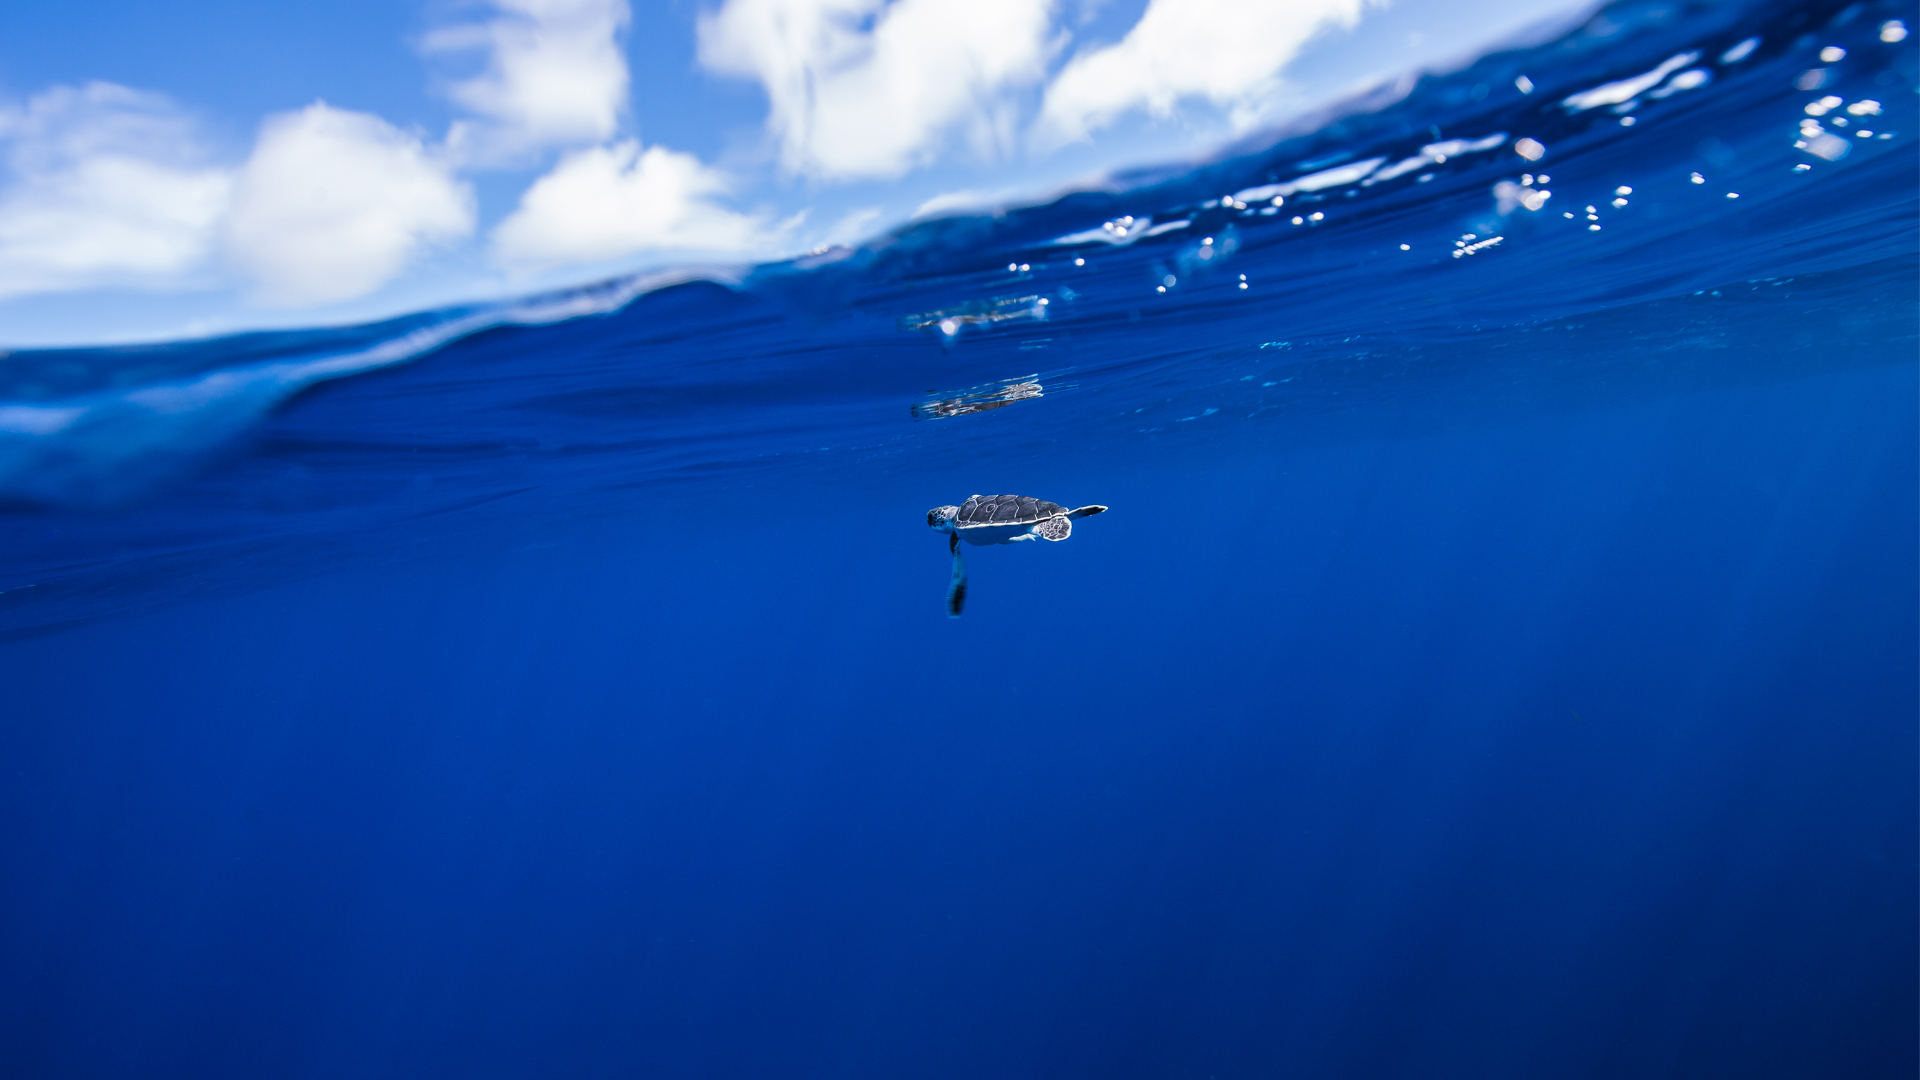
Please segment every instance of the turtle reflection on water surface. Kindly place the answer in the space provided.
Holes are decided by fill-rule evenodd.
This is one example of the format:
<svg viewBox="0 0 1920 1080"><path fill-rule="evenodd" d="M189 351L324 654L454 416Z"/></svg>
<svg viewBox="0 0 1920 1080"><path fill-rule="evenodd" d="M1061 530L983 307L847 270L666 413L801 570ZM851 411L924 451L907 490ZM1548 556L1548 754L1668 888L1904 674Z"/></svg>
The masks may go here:
<svg viewBox="0 0 1920 1080"><path fill-rule="evenodd" d="M1006 385L984 394L963 394L931 402L915 404L911 409L916 419L945 418L1001 408L1010 403L1043 396L1043 385L1033 380Z"/></svg>
<svg viewBox="0 0 1920 1080"><path fill-rule="evenodd" d="M961 542L976 545L1006 544L1038 539L1061 542L1072 534L1072 520L1105 512L1107 506L1095 504L1070 510L1059 504L1029 497L1009 495L984 496L974 495L958 506L941 506L928 511L927 522L934 531L948 534L953 563L947 602L949 618L959 618L967 594L967 575L961 552Z"/></svg>

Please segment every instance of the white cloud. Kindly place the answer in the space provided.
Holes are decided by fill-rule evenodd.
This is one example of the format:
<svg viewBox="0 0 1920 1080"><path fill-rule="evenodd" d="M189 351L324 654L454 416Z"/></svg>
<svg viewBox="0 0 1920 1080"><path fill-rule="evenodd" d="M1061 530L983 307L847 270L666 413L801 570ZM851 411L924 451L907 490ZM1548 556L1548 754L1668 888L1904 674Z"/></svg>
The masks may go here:
<svg viewBox="0 0 1920 1080"><path fill-rule="evenodd" d="M372 116L318 105L268 120L244 165L209 161L191 120L163 98L104 83L50 90L0 115L0 296L115 286L181 289L253 280L263 301L292 306L346 301L382 289L431 247L473 235L476 206L457 170L560 161L523 192L517 208L478 245L458 249L517 272L609 263L648 253L756 258L800 234L803 213L784 223L728 208L728 178L691 155L639 143L628 124L629 74L622 41L631 20L628 0L484 0L480 17L429 33L421 48L448 65L445 91L463 114L437 145ZM721 0L699 23L699 61L709 69L757 79L769 94L767 126L787 171L826 181L893 178L963 152L989 159L1087 137L1134 110L1166 115L1189 104L1210 104L1242 124L1277 106L1281 73L1318 32L1357 21L1369 0L1153 0L1121 42L1088 46L1059 66L1071 36L1061 13L1090 10L1084 0ZM1022 187L949 193L926 201L917 217L1010 200ZM859 208L807 242L853 240L876 225L878 209Z"/></svg>
<svg viewBox="0 0 1920 1080"><path fill-rule="evenodd" d="M615 135L626 107L629 74L620 38L631 18L626 0L493 0L499 16L485 23L443 28L427 35L422 45L428 52L441 54L479 51L485 55L485 69L474 77L453 82L446 90L451 98L481 118L455 122L447 137L450 151L463 160L481 164L508 162L544 147L599 142Z"/></svg>
<svg viewBox="0 0 1920 1080"><path fill-rule="evenodd" d="M0 139L6 146L12 180L0 193L0 297L105 286L176 287L206 263L216 222L226 207L231 179L225 171L202 163L192 122L163 97L97 81L80 88L56 87L32 98L22 110L0 110Z"/></svg>
<svg viewBox="0 0 1920 1080"><path fill-rule="evenodd" d="M693 156L656 146L642 150L638 143L630 140L570 153L525 192L518 207L492 234L497 261L518 271L535 271L563 265L601 262L648 251L738 255L760 249L770 237L762 219L726 209L711 200L725 191L725 178Z"/></svg>
<svg viewBox="0 0 1920 1080"><path fill-rule="evenodd" d="M473 196L421 142L377 117L315 104L301 111L268 118L252 155L239 173L226 230L226 250L235 263L258 279L264 301L292 306L332 302L363 296L395 277L423 245L456 239L473 231Z"/></svg>
<svg viewBox="0 0 1920 1080"><path fill-rule="evenodd" d="M1168 116L1182 99L1201 98L1235 113L1236 122L1246 123L1263 113L1259 100L1275 93L1280 71L1314 35L1331 26L1352 26L1359 20L1364 0L1151 0L1143 16L1119 43L1074 56L1048 87L1036 131L1036 141L1045 146L1080 140L1135 108L1157 116Z"/></svg>
<svg viewBox="0 0 1920 1080"><path fill-rule="evenodd" d="M718 12L700 21L700 59L711 70L756 78L764 84L770 100L769 127L779 141L783 165L793 171L826 178L895 177L938 156L956 128L978 153L1006 150L1014 141L1017 114L1005 91L1041 81L1052 50L1051 0L896 0L728 0Z"/></svg>

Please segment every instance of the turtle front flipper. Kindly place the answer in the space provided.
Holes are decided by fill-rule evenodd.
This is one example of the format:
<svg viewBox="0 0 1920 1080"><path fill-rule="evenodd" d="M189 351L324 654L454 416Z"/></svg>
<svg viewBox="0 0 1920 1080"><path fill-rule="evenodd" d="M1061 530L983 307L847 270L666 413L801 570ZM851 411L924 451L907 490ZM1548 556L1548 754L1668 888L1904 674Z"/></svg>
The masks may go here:
<svg viewBox="0 0 1920 1080"><path fill-rule="evenodd" d="M947 609L949 618L959 618L967 595L967 575L957 536L950 536L950 550L953 558L951 579L947 597Z"/></svg>
<svg viewBox="0 0 1920 1080"><path fill-rule="evenodd" d="M1071 521L1064 515L1056 515L1035 525L1034 530L1035 534L1046 540L1053 541L1062 541L1070 536L1072 529Z"/></svg>
<svg viewBox="0 0 1920 1080"><path fill-rule="evenodd" d="M1065 517L1072 518L1088 517L1102 513L1109 509L1106 505L1093 504L1077 508L1068 512Z"/></svg>

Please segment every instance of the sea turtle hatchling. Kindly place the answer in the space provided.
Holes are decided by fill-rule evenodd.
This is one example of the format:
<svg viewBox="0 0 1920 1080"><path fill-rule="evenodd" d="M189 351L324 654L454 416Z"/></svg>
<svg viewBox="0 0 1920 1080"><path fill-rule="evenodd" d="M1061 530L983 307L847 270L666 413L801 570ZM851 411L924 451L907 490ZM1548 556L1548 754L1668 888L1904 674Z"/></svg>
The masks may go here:
<svg viewBox="0 0 1920 1080"><path fill-rule="evenodd" d="M972 496L958 506L946 505L929 510L926 521L934 531L948 534L953 563L947 602L949 618L959 618L967 590L967 576L960 546L962 542L974 545L1006 544L1037 539L1060 541L1071 535L1072 519L1096 515L1109 509L1103 505L1089 505L1070 510L1059 504L1029 497L1011 495Z"/></svg>

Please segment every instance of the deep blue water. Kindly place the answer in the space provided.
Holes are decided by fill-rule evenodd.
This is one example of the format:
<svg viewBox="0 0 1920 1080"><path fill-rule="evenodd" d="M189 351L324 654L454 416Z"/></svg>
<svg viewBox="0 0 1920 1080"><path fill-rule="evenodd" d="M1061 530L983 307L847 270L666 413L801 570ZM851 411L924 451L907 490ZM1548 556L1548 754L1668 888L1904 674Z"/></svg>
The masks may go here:
<svg viewBox="0 0 1920 1080"><path fill-rule="evenodd" d="M1147 171L1047 206L928 223L726 280L634 282L369 326L118 349L14 352L0 366L0 1075L28 1077L1911 1077L1920 1066L1915 724L1920 682L1915 41L1880 40L1911 4L1618 4L1561 37L1256 141L1214 164ZM924 512L979 492L1111 505L1063 543L976 549L965 617L944 617L948 552Z"/></svg>

